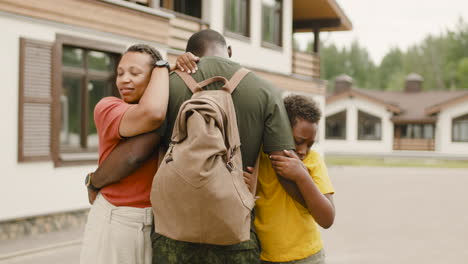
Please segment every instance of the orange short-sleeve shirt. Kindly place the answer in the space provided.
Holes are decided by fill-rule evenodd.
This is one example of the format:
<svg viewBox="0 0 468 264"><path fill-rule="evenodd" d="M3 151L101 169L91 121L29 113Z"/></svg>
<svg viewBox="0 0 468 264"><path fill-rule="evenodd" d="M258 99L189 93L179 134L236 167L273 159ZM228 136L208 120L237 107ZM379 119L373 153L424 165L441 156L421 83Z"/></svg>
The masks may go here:
<svg viewBox="0 0 468 264"><path fill-rule="evenodd" d="M129 176L116 183L107 186L101 189L101 194L112 204L116 206L125 206L143 208L151 206L150 201L150 193L153 178L158 168L157 155L155 155L140 168ZM99 139L99 165L123 139L119 133L119 127L124 113L128 110L131 105L126 103L121 99L114 97L104 97L96 106L94 112L94 117Z"/></svg>

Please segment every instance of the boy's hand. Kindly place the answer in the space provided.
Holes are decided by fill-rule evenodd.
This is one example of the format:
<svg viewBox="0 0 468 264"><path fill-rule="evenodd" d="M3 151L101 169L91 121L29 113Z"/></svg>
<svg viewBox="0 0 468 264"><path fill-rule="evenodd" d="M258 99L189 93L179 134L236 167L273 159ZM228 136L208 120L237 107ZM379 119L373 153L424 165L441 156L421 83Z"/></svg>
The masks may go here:
<svg viewBox="0 0 468 264"><path fill-rule="evenodd" d="M254 168L250 167L247 167L247 171L244 171L243 174L244 180L246 184L247 185L250 192L253 193L253 189L254 183L253 184L254 179L253 178L253 174Z"/></svg>
<svg viewBox="0 0 468 264"><path fill-rule="evenodd" d="M192 54L190 51L179 56L176 61L176 68L180 70L180 71L184 71L190 74L195 73L198 69L196 62L197 62L201 59L200 58Z"/></svg>
<svg viewBox="0 0 468 264"><path fill-rule="evenodd" d="M286 179L296 182L305 174L303 173L308 171L302 162L293 151L284 150L285 156L270 155L270 159L274 169L277 173Z"/></svg>

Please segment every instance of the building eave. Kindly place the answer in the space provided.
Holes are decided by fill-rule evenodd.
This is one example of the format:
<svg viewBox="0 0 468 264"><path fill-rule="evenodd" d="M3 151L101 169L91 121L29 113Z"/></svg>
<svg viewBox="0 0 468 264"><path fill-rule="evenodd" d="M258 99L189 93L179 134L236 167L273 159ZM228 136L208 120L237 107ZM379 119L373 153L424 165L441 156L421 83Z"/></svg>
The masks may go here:
<svg viewBox="0 0 468 264"><path fill-rule="evenodd" d="M293 26L294 32L309 32L315 29L319 29L321 31L348 31L353 29L352 24L350 20L335 0L316 0L312 1L308 0L293 0Z"/></svg>
<svg viewBox="0 0 468 264"><path fill-rule="evenodd" d="M431 115L436 114L445 109L456 104L458 104L468 100L468 94L466 94L466 95L452 99L449 100L445 102L429 107L425 110L425 111L427 115Z"/></svg>
<svg viewBox="0 0 468 264"><path fill-rule="evenodd" d="M353 89L349 89L351 90L346 91L327 97L326 102L327 104L352 97L356 97L364 99L369 101L375 103L379 104L385 107L387 110L396 114L400 114L403 110L394 105L388 103L380 99L364 94Z"/></svg>

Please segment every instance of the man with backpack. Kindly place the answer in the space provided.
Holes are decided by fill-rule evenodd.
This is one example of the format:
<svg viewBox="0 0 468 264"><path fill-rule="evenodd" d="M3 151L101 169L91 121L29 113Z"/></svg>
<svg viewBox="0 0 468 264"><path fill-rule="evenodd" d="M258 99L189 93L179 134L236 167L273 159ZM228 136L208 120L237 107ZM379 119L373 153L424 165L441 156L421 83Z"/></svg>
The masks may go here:
<svg viewBox="0 0 468 264"><path fill-rule="evenodd" d="M237 206L251 208L253 199L246 194L246 186L239 184L238 172L242 180L242 171L254 166L260 150L271 154L284 155L283 150L293 150L295 147L288 118L283 103L280 90L252 73L243 70L239 64L230 60L231 52L222 35L212 30L204 30L192 35L187 44L187 50L202 58L198 64L198 71L188 78L179 73L172 73L170 77L170 98L165 124L154 133L134 137L119 145L93 175L93 184L98 187L123 178L136 168L150 156L154 154L157 145L169 149L168 153L160 159L161 165L153 183L152 203L154 208L156 232L153 237L153 263L260 263L259 255L260 251L258 240L254 231L250 230L245 238L245 224L231 223L231 218L241 220L250 216L234 205L212 204L209 200L237 199ZM207 83L206 90L226 90L231 93L234 108L232 112L224 106L218 107L228 97L218 98L199 98L192 93L206 85L199 83L216 76L220 76L220 82ZM195 199L189 185L196 191L209 186L210 191L200 191L203 195L209 192L214 194L201 202ZM219 147L219 155L210 154L205 156L221 165L214 165L202 157L207 149L215 150ZM184 140L193 142L191 147L185 149L176 145ZM217 177L205 177L208 172L215 175L224 175L225 179L214 184ZM201 124L200 119L207 120L207 125L200 128L194 129L193 123ZM183 103L192 98L192 94L194 99L201 100L188 105ZM238 139L231 134L232 130L238 130ZM226 195L219 193L226 188L231 188ZM191 217L182 220L183 213L188 213ZM220 135L224 140L224 144L218 144ZM238 192L238 197L232 197L233 190ZM232 178L225 176L226 172L232 172ZM223 213L222 219L217 222L213 218L220 218ZM190 127L198 133L190 133ZM206 215L204 211L211 211L211 215ZM194 160L205 160L204 164ZM215 107L201 107L201 104ZM163 189L169 186L173 191ZM193 177L200 178L194 182ZM163 234L157 234L161 229ZM197 210L202 212L196 215ZM235 230L238 226L241 230Z"/></svg>

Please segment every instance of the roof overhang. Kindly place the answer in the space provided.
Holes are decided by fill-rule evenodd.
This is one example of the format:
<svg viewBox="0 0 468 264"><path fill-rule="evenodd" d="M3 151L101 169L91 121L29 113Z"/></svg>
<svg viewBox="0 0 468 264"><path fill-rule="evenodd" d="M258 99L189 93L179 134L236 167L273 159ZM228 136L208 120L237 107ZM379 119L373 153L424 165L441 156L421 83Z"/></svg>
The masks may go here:
<svg viewBox="0 0 468 264"><path fill-rule="evenodd" d="M458 104L468 100L468 93L467 95L461 96L433 106L426 109L426 111L425 111L427 115L431 115L439 113L440 111L456 104Z"/></svg>
<svg viewBox="0 0 468 264"><path fill-rule="evenodd" d="M352 23L335 0L293 0L293 28L294 32L310 32L318 28L321 31L345 31L352 30Z"/></svg>
<svg viewBox="0 0 468 264"><path fill-rule="evenodd" d="M337 94L335 94L326 98L326 103L328 104L337 101L345 99L354 97L363 99L374 103L379 104L386 108L387 110L396 114L398 114L402 112L400 108L396 106L383 101L377 98L369 96L363 93L359 92L354 89L351 89Z"/></svg>

